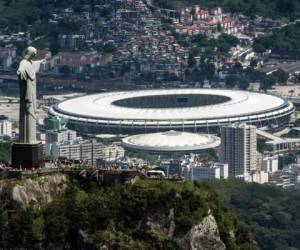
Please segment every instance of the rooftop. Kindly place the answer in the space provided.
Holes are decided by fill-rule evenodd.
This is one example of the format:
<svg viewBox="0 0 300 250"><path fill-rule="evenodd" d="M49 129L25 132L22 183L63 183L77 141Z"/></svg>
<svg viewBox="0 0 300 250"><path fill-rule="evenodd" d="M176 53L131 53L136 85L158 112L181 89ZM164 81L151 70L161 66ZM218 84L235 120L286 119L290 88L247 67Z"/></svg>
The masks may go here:
<svg viewBox="0 0 300 250"><path fill-rule="evenodd" d="M127 148L146 151L151 151L174 152L186 152L197 151L211 148L215 148L220 145L220 138L212 135L206 134L198 134L185 132L181 132L170 130L171 131L157 133L145 134L136 135L127 137L123 139L123 147Z"/></svg>

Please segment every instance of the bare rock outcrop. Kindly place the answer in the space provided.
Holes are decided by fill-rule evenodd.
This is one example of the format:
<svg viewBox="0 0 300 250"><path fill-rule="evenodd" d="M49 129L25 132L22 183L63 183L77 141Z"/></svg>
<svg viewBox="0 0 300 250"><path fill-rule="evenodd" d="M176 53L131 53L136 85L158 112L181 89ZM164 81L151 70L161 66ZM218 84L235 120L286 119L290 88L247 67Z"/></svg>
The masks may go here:
<svg viewBox="0 0 300 250"><path fill-rule="evenodd" d="M50 202L61 192L64 191L67 186L67 177L62 174L55 174L51 175L43 176L32 178L27 178L20 180L11 179L1 180L0 183L0 199L7 203L11 202L15 203L22 208L26 208L30 204L37 206Z"/></svg>
<svg viewBox="0 0 300 250"><path fill-rule="evenodd" d="M192 227L190 231L188 233L186 237L189 243L189 245L188 249L193 250L225 250L226 248L225 244L221 241L220 237L217 223L213 215L209 214L209 215L203 218L202 222Z"/></svg>
<svg viewBox="0 0 300 250"><path fill-rule="evenodd" d="M226 250L226 245L222 241L220 237L218 226L214 216L211 213L211 211L208 211L208 215L202 219L202 221L194 225L188 232L183 235L175 235L175 229L176 227L174 215L174 208L171 208L168 214L158 213L160 215L156 219L153 215L148 217L146 225L148 229L154 232L158 233L164 237L175 240L178 242L182 249L191 250Z"/></svg>

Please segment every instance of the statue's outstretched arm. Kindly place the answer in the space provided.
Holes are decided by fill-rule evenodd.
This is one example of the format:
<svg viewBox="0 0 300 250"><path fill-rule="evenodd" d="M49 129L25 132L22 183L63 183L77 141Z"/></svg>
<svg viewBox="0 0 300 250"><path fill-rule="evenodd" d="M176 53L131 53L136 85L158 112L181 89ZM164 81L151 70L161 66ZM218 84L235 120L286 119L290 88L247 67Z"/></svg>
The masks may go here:
<svg viewBox="0 0 300 250"><path fill-rule="evenodd" d="M38 73L40 69L40 65L43 64L47 63L46 62L46 59L42 59L42 60L33 61L32 64L35 72Z"/></svg>

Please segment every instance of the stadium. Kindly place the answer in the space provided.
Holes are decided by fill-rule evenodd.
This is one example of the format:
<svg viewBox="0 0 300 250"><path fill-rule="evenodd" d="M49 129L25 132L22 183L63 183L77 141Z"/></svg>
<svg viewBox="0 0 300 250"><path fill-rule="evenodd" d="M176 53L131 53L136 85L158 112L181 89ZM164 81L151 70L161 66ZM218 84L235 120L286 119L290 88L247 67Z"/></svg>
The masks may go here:
<svg viewBox="0 0 300 250"><path fill-rule="evenodd" d="M212 135L206 134L199 134L184 132L180 132L172 130L171 131L154 133L142 134L134 135L127 137L122 140L122 144L125 149L129 152L140 153L138 152L147 153L158 154L187 153L198 153L204 150L209 149L213 149L217 148L220 144L220 138Z"/></svg>
<svg viewBox="0 0 300 250"><path fill-rule="evenodd" d="M243 122L255 125L266 130L278 131L283 129L289 125L290 117L294 110L293 104L282 98L274 95L245 91L216 89L162 89L160 90L126 91L122 92L113 92L89 95L67 100L53 106L49 110L50 116L56 116L68 119L70 128L85 133L95 133L132 134L159 132L174 130L181 131L214 133L218 132L221 126L238 122Z"/></svg>

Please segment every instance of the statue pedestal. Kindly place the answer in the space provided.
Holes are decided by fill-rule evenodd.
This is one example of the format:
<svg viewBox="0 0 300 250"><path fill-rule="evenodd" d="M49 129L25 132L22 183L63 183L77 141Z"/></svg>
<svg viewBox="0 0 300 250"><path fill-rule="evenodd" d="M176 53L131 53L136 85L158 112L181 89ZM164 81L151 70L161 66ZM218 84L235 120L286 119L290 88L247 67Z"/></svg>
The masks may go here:
<svg viewBox="0 0 300 250"><path fill-rule="evenodd" d="M42 166L43 151L43 147L42 143L31 144L21 143L14 143L12 146L12 167L15 168L19 169L20 168L25 169L38 168Z"/></svg>

